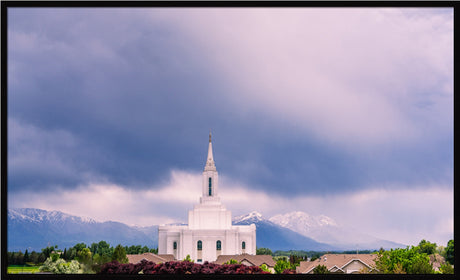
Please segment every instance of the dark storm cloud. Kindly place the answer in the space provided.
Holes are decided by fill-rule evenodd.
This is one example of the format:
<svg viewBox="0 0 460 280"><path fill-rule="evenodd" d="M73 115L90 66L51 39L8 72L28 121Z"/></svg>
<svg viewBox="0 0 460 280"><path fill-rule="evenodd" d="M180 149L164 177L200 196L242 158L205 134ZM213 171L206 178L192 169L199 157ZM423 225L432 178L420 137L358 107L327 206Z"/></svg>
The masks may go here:
<svg viewBox="0 0 460 280"><path fill-rule="evenodd" d="M9 190L52 188L56 186L71 188L90 182L105 181L133 188L150 188L168 179L172 168L201 173L207 150L207 134L212 128L214 143L214 153L218 170L226 176L245 183L255 189L263 189L287 196L309 193L340 192L357 190L367 186L382 183L404 182L410 185L428 182L451 183L452 149L451 135L390 149L363 153L338 148L293 129L294 125L284 127L277 122L281 113L266 114L234 102L234 95L244 101L246 94L236 82L218 70L211 56L179 22L178 16L168 20L167 11L103 9L13 9L9 15L9 104ZM234 67L243 71L246 66L235 63ZM213 34L202 31L213 41ZM224 48L220 55L227 56Z"/></svg>

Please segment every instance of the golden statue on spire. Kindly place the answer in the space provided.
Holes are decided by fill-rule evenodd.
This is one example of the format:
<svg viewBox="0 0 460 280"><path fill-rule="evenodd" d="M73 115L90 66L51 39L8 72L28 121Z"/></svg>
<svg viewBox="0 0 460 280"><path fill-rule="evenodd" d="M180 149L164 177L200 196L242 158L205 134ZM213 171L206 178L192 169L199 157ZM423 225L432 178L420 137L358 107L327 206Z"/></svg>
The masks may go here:
<svg viewBox="0 0 460 280"><path fill-rule="evenodd" d="M209 142L211 142L211 131L210 129L209 138Z"/></svg>

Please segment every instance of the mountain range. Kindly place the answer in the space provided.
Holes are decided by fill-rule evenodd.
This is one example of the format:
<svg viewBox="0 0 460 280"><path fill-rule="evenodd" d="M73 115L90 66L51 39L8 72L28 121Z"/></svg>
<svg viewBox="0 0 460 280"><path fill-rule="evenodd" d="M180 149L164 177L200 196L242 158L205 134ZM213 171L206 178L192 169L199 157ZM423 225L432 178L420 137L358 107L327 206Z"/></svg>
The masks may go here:
<svg viewBox="0 0 460 280"><path fill-rule="evenodd" d="M57 211L49 211L31 208L8 209L8 222L7 226L8 234L8 251L15 251L28 249L38 251L50 245L58 245L61 249L72 247L76 244L82 242L88 245L103 240L114 246L118 244L127 245L145 245L151 248L156 248L158 243L158 226L144 227L145 228L132 227L122 223L112 221L98 222L90 218L84 218L70 215Z"/></svg>
<svg viewBox="0 0 460 280"><path fill-rule="evenodd" d="M281 215L281 214L273 216L268 220L280 226L287 228L304 236L307 236L319 242L327 243L339 250L350 250L377 249L382 248L386 249L393 248L405 248L406 245L386 240L380 239L357 230L342 227L333 219L324 215L314 216L308 214L304 212L296 211Z"/></svg>
<svg viewBox="0 0 460 280"><path fill-rule="evenodd" d="M8 251L25 251L25 249L39 251L49 245L57 245L61 248L68 248L82 242L88 245L104 240L113 246L120 244L125 246L138 245L147 246L151 248L156 248L158 243L158 224L147 227L131 226L115 221L98 222L90 218L79 217L70 215L57 211L49 211L31 208L8 209ZM294 212L282 215L277 215L265 220L259 212L252 212L246 215L235 217L232 222L235 225L246 225L254 223L257 229L256 233L257 247L269 248L273 251L278 250L307 250L324 251L356 249L358 243L360 249L369 249L405 247L405 245L383 240L354 231L343 229L332 219L326 216L313 217L303 212Z"/></svg>

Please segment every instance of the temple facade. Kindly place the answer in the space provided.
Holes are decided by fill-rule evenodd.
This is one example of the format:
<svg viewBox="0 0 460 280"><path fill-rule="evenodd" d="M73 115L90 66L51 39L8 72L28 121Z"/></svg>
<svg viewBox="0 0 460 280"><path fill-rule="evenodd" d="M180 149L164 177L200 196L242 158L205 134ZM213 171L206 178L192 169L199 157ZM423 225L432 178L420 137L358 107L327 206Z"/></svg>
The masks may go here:
<svg viewBox="0 0 460 280"><path fill-rule="evenodd" d="M223 255L256 254L256 228L254 224L241 226L236 226L232 225L232 220L231 211L226 209L224 205L221 203L219 195L218 174L213 157L211 134L209 136L208 155L205 167L203 172L202 187L202 194L198 203L188 214L188 225L173 226L167 225L163 225L159 226L158 254L172 254L176 259L181 260L188 256L197 263L210 262L216 261L219 255Z"/></svg>

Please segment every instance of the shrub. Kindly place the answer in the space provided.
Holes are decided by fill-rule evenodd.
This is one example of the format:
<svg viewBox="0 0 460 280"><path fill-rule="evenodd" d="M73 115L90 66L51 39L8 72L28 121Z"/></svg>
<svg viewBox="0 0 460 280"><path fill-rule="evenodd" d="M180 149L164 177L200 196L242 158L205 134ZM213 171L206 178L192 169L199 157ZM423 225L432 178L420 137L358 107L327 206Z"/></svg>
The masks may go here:
<svg viewBox="0 0 460 280"><path fill-rule="evenodd" d="M221 265L213 263L206 262L202 264L197 264L187 261L174 261L156 264L144 260L136 264L124 264L114 261L104 264L101 268L99 274L140 274L138 273L147 274L267 274L270 272L263 271L260 267L254 266L248 266L241 264L225 264Z"/></svg>
<svg viewBox="0 0 460 280"><path fill-rule="evenodd" d="M289 262L284 259L278 259L275 266L274 267L276 273L279 274L283 273L286 269L291 269L291 266Z"/></svg>
<svg viewBox="0 0 460 280"><path fill-rule="evenodd" d="M39 270L53 273L58 274L71 274L82 273L82 271L79 263L75 260L69 261L71 262L67 262L64 260L59 258L55 261L53 261L53 259L50 255L50 257L46 259L42 266L40 266Z"/></svg>
<svg viewBox="0 0 460 280"><path fill-rule="evenodd" d="M330 273L326 266L324 265L320 265L316 266L313 270L313 273L316 274L328 274Z"/></svg>
<svg viewBox="0 0 460 280"><path fill-rule="evenodd" d="M454 274L454 269L450 264L446 263L447 264L441 264L440 269L441 273L444 274Z"/></svg>

